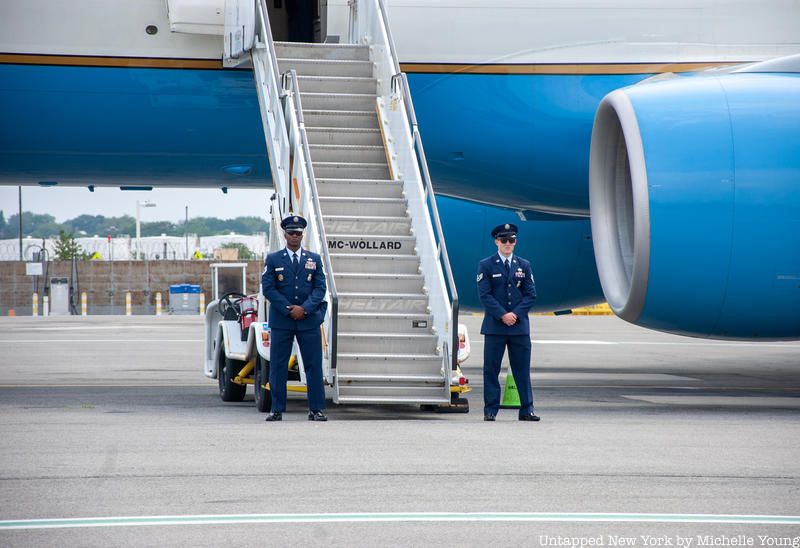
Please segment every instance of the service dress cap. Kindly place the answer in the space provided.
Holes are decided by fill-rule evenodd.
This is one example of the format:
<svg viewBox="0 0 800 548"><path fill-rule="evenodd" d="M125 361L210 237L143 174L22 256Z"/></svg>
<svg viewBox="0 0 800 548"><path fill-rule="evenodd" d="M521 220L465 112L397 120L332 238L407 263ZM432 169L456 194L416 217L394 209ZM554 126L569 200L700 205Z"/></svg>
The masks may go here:
<svg viewBox="0 0 800 548"><path fill-rule="evenodd" d="M291 215L284 218L281 222L280 227L285 231L292 231L303 232L307 225L307 221L302 217L298 215Z"/></svg>
<svg viewBox="0 0 800 548"><path fill-rule="evenodd" d="M517 226L511 223L507 223L496 226L491 232L492 238L509 237L516 237L518 230Z"/></svg>

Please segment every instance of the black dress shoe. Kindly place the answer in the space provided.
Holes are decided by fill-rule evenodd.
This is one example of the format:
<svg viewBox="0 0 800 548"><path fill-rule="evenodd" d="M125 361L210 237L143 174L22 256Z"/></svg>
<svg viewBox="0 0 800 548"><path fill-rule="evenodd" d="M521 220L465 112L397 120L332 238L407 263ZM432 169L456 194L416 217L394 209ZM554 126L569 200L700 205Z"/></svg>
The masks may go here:
<svg viewBox="0 0 800 548"><path fill-rule="evenodd" d="M484 421L494 421L496 420L496 416L492 414L487 414L485 415L484 416Z"/></svg>
<svg viewBox="0 0 800 548"><path fill-rule="evenodd" d="M528 413L519 415L519 420L522 421L530 421L537 422L541 420L540 417L531 412L532 413Z"/></svg>
<svg viewBox="0 0 800 548"><path fill-rule="evenodd" d="M280 412L271 412L266 416L265 421L271 422L274 421L282 421L282 413Z"/></svg>
<svg viewBox="0 0 800 548"><path fill-rule="evenodd" d="M311 421L327 421L328 419L326 415L319 411L310 411L308 415L308 420Z"/></svg>

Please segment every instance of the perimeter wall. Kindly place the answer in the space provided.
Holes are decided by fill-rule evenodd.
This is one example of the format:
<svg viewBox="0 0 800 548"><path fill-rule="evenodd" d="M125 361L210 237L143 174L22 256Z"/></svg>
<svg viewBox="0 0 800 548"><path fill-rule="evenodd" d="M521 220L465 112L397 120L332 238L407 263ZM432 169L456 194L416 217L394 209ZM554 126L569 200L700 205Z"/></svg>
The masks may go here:
<svg viewBox="0 0 800 548"><path fill-rule="evenodd" d="M167 313L169 298L169 286L176 284L199 284L207 303L211 300L212 282L211 263L217 264L224 261L190 260L161 260L157 261L77 261L77 279L75 285L78 295L74 301L80 313L80 292L87 292L88 314L125 314L126 292L131 292L133 315L155 313L156 293L161 291L163 314ZM19 316L32 314L32 293L38 288L39 300L39 314L42 314L42 300L45 276L26 276L26 262L16 261L0 261L0 315L8 315L11 309ZM246 293L257 293L262 269L262 261L234 261L247 263ZM71 261L53 261L48 263L47 278L70 278Z"/></svg>

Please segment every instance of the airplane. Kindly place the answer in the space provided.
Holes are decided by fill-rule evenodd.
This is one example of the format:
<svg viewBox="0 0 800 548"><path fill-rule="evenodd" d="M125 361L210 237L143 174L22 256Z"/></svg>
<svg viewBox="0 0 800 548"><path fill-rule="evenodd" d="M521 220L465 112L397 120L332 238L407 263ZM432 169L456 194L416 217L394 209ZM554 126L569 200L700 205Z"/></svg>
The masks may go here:
<svg viewBox="0 0 800 548"><path fill-rule="evenodd" d="M573 0L567 3L550 0L389 0L388 13L403 69L408 75L462 304L479 306L473 278L478 260L492 252L491 227L509 221L521 226L517 253L532 260L539 295L535 311L562 310L607 300L617 315L640 326L685 335L726 339L800 339L800 71L800 4L795 0L748 1L744 0ZM168 9L182 0L5 0L0 9L0 185L113 186L129 191L168 186L269 189L272 185L251 70L223 67L221 37L171 31ZM316 41L335 41L347 36L349 1L329 0L318 4ZM285 2L268 1L276 39L287 39ZM196 3L221 7L223 0Z"/></svg>

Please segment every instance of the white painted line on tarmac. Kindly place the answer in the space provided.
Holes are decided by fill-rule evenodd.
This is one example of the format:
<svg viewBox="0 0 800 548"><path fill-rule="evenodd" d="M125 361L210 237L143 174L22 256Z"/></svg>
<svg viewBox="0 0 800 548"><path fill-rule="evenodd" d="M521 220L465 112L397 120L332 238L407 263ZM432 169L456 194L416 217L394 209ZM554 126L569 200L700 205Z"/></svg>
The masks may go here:
<svg viewBox="0 0 800 548"><path fill-rule="evenodd" d="M163 327L159 325L132 325L118 324L116 325L92 326L17 326L10 330L41 331L63 331L86 330L119 330L142 329L158 330Z"/></svg>
<svg viewBox="0 0 800 548"><path fill-rule="evenodd" d="M616 344L625 345L664 346L675 346L720 347L743 348L773 348L800 349L800 343L790 342L783 343L749 342L686 342L632 341L621 341Z"/></svg>
<svg viewBox="0 0 800 548"><path fill-rule="evenodd" d="M416 513L319 513L297 514L239 514L101 517L12 520L0 520L0 530L63 528L134 526L189 525L216 525L254 523L342 523L365 522L622 522L645 523L692 523L709 524L713 523L759 525L769 524L778 525L800 525L800 516L761 515L695 514L590 513L460 513L420 512Z"/></svg>
<svg viewBox="0 0 800 548"><path fill-rule="evenodd" d="M554 340L538 339L534 339L531 341L535 344L547 344L570 345L613 345L620 344L617 342L594 340Z"/></svg>
<svg viewBox="0 0 800 548"><path fill-rule="evenodd" d="M723 407L737 407L756 408L760 407L794 409L800 409L800 398L775 396L738 396L700 395L671 395L667 396L649 395L624 395L623 397L633 400L637 400L655 404L668 405L704 406Z"/></svg>
<svg viewBox="0 0 800 548"><path fill-rule="evenodd" d="M542 345L595 345L660 346L715 347L746 348L764 348L800 349L800 343L769 343L747 342L681 342L625 341L578 340L533 339L531 343ZM50 338L22 339L5 338L0 340L0 344L7 343L108 343L153 342L198 343L204 339L123 339L113 338L91 339L54 339Z"/></svg>
<svg viewBox="0 0 800 548"><path fill-rule="evenodd" d="M0 389L21 388L29 389L52 388L151 388L199 387L215 386L210 383L149 383L145 382L135 383L71 383L39 384L30 382L23 384L0 384Z"/></svg>
<svg viewBox="0 0 800 548"><path fill-rule="evenodd" d="M149 342L191 343L202 343L204 339L112 339L108 338L98 339L59 339L43 338L41 339L4 339L0 340L0 344L5 343L34 343L38 344L49 343L126 343Z"/></svg>
<svg viewBox="0 0 800 548"><path fill-rule="evenodd" d="M800 349L800 343L789 342L785 343L738 342L687 342L665 341L614 341L592 340L558 340L538 339L534 338L531 343L536 344L577 345L624 345L637 346L641 345L648 346L674 346L707 347L762 348L771 348Z"/></svg>

